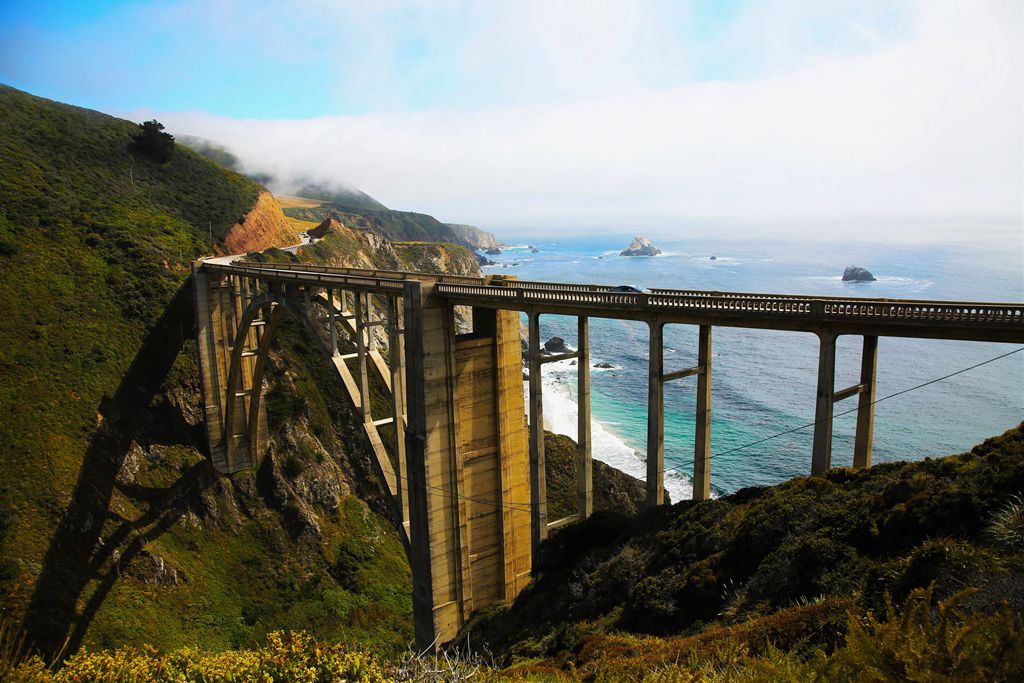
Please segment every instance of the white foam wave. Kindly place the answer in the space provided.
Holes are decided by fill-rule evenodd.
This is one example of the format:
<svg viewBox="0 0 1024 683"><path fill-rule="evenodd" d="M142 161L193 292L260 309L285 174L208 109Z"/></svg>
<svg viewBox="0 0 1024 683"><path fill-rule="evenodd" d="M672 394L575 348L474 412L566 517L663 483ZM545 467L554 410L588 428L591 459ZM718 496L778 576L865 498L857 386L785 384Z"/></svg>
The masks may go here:
<svg viewBox="0 0 1024 683"><path fill-rule="evenodd" d="M576 380L576 368L570 359L546 364L542 379L545 429L577 439L578 406L572 397L568 383ZM591 425L592 453L593 457L641 480L646 480L646 459L644 454L631 447L609 429L619 423L598 421L592 417ZM672 470L665 470L665 486L674 502L692 498L692 485L690 479ZM528 403L528 385L524 382L524 390Z"/></svg>

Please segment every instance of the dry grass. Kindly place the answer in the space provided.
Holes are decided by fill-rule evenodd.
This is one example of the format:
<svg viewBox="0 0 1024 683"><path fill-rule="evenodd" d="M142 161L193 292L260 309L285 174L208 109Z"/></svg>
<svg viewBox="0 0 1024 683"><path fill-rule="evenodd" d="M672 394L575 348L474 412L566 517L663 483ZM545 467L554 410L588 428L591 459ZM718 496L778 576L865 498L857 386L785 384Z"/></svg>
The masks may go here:
<svg viewBox="0 0 1024 683"><path fill-rule="evenodd" d="M275 195L275 199L282 210L288 208L316 208L324 203L322 200L282 195Z"/></svg>

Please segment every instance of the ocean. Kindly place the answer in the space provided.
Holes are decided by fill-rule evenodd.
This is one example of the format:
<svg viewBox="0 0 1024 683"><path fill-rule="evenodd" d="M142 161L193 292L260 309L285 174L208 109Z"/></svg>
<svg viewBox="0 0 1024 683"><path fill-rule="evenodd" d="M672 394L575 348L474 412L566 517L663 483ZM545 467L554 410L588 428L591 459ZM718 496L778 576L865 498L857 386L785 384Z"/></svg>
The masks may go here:
<svg viewBox="0 0 1024 683"><path fill-rule="evenodd" d="M741 292L1016 302L1024 301L1024 266L1019 253L963 248L739 242L700 240L672 242L654 240L665 252L657 257L619 257L632 236L620 235L584 239L516 242L483 271L513 275L521 279ZM748 486L773 484L810 472L812 427L752 445L747 445L814 421L818 343L812 334L716 327L713 332L712 412L712 488L717 496ZM1024 351L927 387L876 404L873 463L926 458L961 452L1020 423L1024 416ZM648 328L643 322L591 319L591 364L610 363L613 368L592 370L593 456L642 479L645 475ZM879 338L876 397L881 398L1011 351L1015 345L973 342ZM688 378L665 384L666 485L674 501L691 497L696 378ZM576 438L576 367L568 361L544 365L545 427ZM697 327L671 324L665 328L665 372L696 365ZM836 389L859 382L861 337L840 337L837 350ZM851 465L856 414L835 417L832 466ZM576 348L576 318L541 316L541 342L557 335ZM864 266L878 278L869 284L840 281L846 265ZM836 414L857 406L855 397L836 404Z"/></svg>

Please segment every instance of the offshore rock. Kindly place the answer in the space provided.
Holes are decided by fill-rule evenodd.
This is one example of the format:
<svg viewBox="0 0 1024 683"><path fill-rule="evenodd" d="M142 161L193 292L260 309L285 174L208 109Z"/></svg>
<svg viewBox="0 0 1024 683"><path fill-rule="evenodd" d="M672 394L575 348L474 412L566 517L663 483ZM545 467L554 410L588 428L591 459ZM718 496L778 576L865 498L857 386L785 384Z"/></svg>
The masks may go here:
<svg viewBox="0 0 1024 683"><path fill-rule="evenodd" d="M553 354L564 353L568 352L564 339L556 336L551 338L544 343L544 349Z"/></svg>
<svg viewBox="0 0 1024 683"><path fill-rule="evenodd" d="M844 271L842 278L843 281L865 282L874 281L877 279L871 273L862 267L852 266L847 266Z"/></svg>
<svg viewBox="0 0 1024 683"><path fill-rule="evenodd" d="M636 236L628 248L620 252L620 256L654 256L663 253L661 249L654 245L646 238Z"/></svg>

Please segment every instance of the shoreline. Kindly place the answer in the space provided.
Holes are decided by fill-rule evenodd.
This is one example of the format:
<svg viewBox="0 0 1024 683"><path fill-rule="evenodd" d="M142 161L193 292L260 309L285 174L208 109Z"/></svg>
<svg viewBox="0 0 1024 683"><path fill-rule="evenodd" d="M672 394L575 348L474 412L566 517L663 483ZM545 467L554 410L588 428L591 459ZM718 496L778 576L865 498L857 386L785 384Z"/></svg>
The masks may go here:
<svg viewBox="0 0 1024 683"><path fill-rule="evenodd" d="M542 365L542 383L544 410L544 428L549 431L567 436L576 441L578 433L577 426L578 406L568 385L576 379L576 367L570 359ZM592 457L642 481L646 480L646 456L626 443L623 438L613 433L609 427L591 414ZM690 478L677 472L666 469L664 483L673 503L690 499L692 495L692 483ZM528 407L528 385L524 383L524 392ZM601 369L591 368L591 372L601 372Z"/></svg>

